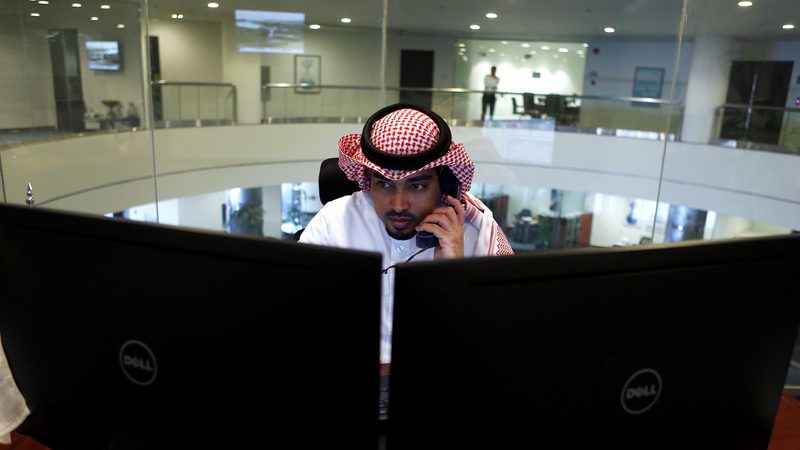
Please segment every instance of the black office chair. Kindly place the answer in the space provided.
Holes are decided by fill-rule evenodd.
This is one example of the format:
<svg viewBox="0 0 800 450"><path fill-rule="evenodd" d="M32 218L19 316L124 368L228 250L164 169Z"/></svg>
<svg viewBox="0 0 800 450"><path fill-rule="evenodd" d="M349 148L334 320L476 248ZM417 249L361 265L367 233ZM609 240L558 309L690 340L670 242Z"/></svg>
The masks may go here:
<svg viewBox="0 0 800 450"><path fill-rule="evenodd" d="M342 170L338 167L338 157L334 157L326 159L321 162L318 180L319 199L323 205L330 201L355 192L360 190L358 183L348 179ZM294 233L293 239L297 242L304 229L301 229Z"/></svg>
<svg viewBox="0 0 800 450"><path fill-rule="evenodd" d="M338 165L338 157L334 157L323 160L320 167L320 171L318 179L319 191L319 197L322 204L360 190L358 183L348 179Z"/></svg>
<svg viewBox="0 0 800 450"><path fill-rule="evenodd" d="M555 94L549 94L545 97L544 112L548 117L552 117L557 119L561 116L566 112L566 99L564 96Z"/></svg>
<svg viewBox="0 0 800 450"><path fill-rule="evenodd" d="M524 115L525 113L524 109L519 105L518 105L516 97L512 96L511 98L512 104L512 113L516 115Z"/></svg>
<svg viewBox="0 0 800 450"><path fill-rule="evenodd" d="M536 110L535 97L533 93L523 93L523 109L526 114L530 114L532 117Z"/></svg>

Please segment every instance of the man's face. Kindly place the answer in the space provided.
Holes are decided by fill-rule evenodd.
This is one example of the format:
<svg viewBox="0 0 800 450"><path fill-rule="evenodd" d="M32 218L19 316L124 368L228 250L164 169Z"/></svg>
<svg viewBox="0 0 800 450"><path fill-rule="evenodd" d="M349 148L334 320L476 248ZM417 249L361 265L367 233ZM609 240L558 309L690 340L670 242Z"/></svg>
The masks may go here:
<svg viewBox="0 0 800 450"><path fill-rule="evenodd" d="M370 193L373 201L374 209L383 222L389 235L397 240L405 240L413 237L416 233L415 227L438 206L441 193L436 169L427 169L396 181L389 180L376 172L372 172Z"/></svg>

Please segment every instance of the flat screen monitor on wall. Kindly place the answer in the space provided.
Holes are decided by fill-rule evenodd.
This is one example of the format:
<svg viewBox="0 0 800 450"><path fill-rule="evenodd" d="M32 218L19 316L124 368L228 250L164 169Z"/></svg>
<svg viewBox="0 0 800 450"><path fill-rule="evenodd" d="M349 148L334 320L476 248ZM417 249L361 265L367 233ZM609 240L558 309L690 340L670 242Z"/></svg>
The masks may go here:
<svg viewBox="0 0 800 450"><path fill-rule="evenodd" d="M93 70L108 71L120 71L122 67L121 51L119 41L103 41L91 40L86 42L86 47L88 63L88 68Z"/></svg>
<svg viewBox="0 0 800 450"><path fill-rule="evenodd" d="M376 441L379 393L380 255L265 238L254 238L0 204L0 332L11 370L32 412L18 431L52 448L196 448L293 447L300 441L313 447L369 448ZM356 276L357 290L346 280Z"/></svg>
<svg viewBox="0 0 800 450"><path fill-rule="evenodd" d="M718 241L695 241L628 248L575 250L499 257L402 264L396 267L389 415L393 433L389 437L389 447L416 442L485 448L523 448L533 443L544 448L687 449L721 448L766 450L798 331L800 234L787 235Z"/></svg>
<svg viewBox="0 0 800 450"><path fill-rule="evenodd" d="M305 14L300 12L285 12L250 10L235 10L237 47L240 52L298 54L304 53L304 40L303 36L305 19Z"/></svg>

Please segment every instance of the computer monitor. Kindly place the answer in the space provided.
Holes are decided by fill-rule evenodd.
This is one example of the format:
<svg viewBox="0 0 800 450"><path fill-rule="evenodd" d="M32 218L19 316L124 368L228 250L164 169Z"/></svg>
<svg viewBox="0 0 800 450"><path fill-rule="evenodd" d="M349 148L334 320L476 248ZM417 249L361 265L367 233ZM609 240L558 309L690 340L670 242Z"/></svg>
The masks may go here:
<svg viewBox="0 0 800 450"><path fill-rule="evenodd" d="M796 271L800 265L800 234L769 237L535 253L505 257L412 263L397 266L394 304L393 349L389 396L390 446L402 449L415 442L458 448L461 444L471 448L766 449L798 330L798 287Z"/></svg>
<svg viewBox="0 0 800 450"><path fill-rule="evenodd" d="M18 430L53 449L134 448L268 448L340 446L374 448L377 438L380 312L380 255L271 239L240 236L0 204L0 332L11 369L32 413Z"/></svg>

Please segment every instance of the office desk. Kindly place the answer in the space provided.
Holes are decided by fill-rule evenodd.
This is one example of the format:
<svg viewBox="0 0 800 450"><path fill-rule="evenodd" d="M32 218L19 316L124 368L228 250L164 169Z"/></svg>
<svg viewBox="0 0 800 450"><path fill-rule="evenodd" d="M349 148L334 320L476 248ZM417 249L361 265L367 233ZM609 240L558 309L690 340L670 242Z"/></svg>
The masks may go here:
<svg viewBox="0 0 800 450"><path fill-rule="evenodd" d="M786 391L783 392L778 409L768 450L795 450L800 449L800 400L792 396ZM27 436L12 431L12 443L9 445L0 444L0 450L50 450L49 448L39 443L35 440Z"/></svg>

